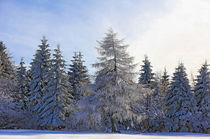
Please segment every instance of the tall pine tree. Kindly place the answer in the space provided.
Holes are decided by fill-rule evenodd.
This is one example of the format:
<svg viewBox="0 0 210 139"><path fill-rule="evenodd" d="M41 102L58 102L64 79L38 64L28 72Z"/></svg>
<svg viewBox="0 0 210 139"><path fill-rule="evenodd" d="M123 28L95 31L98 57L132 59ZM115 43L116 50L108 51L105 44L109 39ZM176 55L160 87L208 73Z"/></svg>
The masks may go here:
<svg viewBox="0 0 210 139"><path fill-rule="evenodd" d="M193 100L193 93L192 95L186 72L185 73L185 68L183 64L184 63L180 63L178 67L177 67L172 79L172 83L171 84L170 89L167 94L164 100L165 101L166 109L166 115L165 113L166 118L165 123L165 127L167 131L178 132L188 132L192 131L192 123L191 118L195 111L195 106Z"/></svg>
<svg viewBox="0 0 210 139"><path fill-rule="evenodd" d="M30 97L29 104L30 110L35 114L33 115L38 116L38 110L40 106L39 104L44 94L45 94L44 89L46 86L48 81L47 78L47 74L49 71L51 67L51 62L50 58L51 54L50 53L49 44L47 44L47 41L45 37L43 37L41 41L42 42L41 45L37 46L40 48L36 51L36 53L32 62L31 61L30 77L31 75L30 90ZM37 116L36 118L38 118Z"/></svg>
<svg viewBox="0 0 210 139"><path fill-rule="evenodd" d="M200 117L199 117L201 120L200 119L202 131L208 133L210 132L210 98L210 73L209 71L207 62L205 62L202 66L200 70L199 71L199 75L197 77L194 91L195 93L195 97L197 104L198 110L200 113Z"/></svg>
<svg viewBox="0 0 210 139"><path fill-rule="evenodd" d="M107 121L107 122L104 126L107 128L111 128L111 132L118 132L118 123L128 119L131 120L131 98L133 93L135 92L131 86L134 73L133 72L136 65L133 62L133 57L130 57L126 50L129 45L124 45L122 40L118 39L116 33L114 33L112 29L110 29L103 40L99 42L99 46L97 49L100 55L98 58L99 62L93 65L93 66L97 68L98 70L96 74L97 76L95 82L96 86L96 90L95 99L99 101L96 105L96 110L100 111L102 116L102 122Z"/></svg>
<svg viewBox="0 0 210 139"><path fill-rule="evenodd" d="M66 75L65 68L65 62L62 57L59 45L58 46L56 50L55 48L55 52L53 55L52 67L51 69L47 74L47 79L48 83L44 88L45 92L40 102L40 105L38 110L39 114L39 126L43 127L47 127L51 129L54 129L59 128L64 126L65 116L68 112L70 108L69 106L73 103L73 101L69 91L70 90L69 85L68 79Z"/></svg>
<svg viewBox="0 0 210 139"><path fill-rule="evenodd" d="M70 71L68 72L69 76L69 81L71 85L73 90L72 90L74 98L77 100L79 100L79 99L82 95L80 89L84 86L88 85L90 82L88 74L88 71L86 67L83 63L86 61L83 60L83 56L81 52L75 52L73 57L72 64L70 66Z"/></svg>

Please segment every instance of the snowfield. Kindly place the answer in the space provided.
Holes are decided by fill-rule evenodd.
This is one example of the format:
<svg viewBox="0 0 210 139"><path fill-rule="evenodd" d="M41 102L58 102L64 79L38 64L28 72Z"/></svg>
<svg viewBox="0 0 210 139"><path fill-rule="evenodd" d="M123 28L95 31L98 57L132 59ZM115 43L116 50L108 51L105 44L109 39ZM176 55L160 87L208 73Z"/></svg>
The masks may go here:
<svg viewBox="0 0 210 139"><path fill-rule="evenodd" d="M41 138L48 139L68 139L66 138L75 139L180 139L184 138L189 139L210 139L210 134L190 133L153 133L135 134L131 134L133 133L127 134L118 134L98 133L89 133L81 132L83 133L78 132L74 132L56 131L50 131L44 130L46 131L38 130L0 130L0 139L29 139L38 139L36 138L43 139Z"/></svg>

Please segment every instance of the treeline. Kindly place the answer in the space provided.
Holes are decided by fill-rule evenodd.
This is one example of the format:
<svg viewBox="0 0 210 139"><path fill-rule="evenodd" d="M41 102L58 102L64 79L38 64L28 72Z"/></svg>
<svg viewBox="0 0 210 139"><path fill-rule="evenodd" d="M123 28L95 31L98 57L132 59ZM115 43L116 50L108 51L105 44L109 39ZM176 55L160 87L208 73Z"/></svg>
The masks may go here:
<svg viewBox="0 0 210 139"><path fill-rule="evenodd" d="M210 72L206 61L199 70L194 86L190 86L185 67L183 63L179 63L175 71L171 80L165 68L162 75L153 73L151 63L146 55L140 70L140 75L137 75L134 71L137 65L133 62L134 58L129 55L126 50L128 46L123 43L123 40L117 38L117 34L110 29L102 40L98 42L97 52L99 53L98 62L92 65L97 69L95 76L94 83L91 83L87 68L84 64L83 56L81 52L75 52L70 65L64 60L59 45L52 53L45 37L43 37L31 63L29 68L26 68L23 57L18 67L14 65L4 43L0 41L0 128L5 129L11 128L26 129L72 130L81 131L120 132L127 130L143 132L191 132L210 133ZM139 76L138 84L132 80L137 76Z"/></svg>

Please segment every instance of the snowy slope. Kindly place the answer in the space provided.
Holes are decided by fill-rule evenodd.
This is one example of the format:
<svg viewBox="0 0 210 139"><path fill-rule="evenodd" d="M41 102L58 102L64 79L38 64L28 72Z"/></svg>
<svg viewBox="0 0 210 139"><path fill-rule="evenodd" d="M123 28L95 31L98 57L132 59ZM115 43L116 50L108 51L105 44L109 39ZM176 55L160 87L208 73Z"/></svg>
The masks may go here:
<svg viewBox="0 0 210 139"><path fill-rule="evenodd" d="M67 132L51 131L31 130L0 130L0 139L28 139L26 138L33 139L43 139L41 138L48 139L68 139L66 138L75 139L180 139L184 138L189 139L210 139L210 134L206 134L190 133L158 133L138 134L114 134L94 133L87 133L71 132Z"/></svg>

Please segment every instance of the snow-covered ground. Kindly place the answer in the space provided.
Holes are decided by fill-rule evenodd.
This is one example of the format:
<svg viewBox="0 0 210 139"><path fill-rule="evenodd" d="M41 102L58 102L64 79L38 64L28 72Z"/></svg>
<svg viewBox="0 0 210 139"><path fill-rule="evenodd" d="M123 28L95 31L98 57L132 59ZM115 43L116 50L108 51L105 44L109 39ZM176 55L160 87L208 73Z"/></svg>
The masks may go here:
<svg viewBox="0 0 210 139"><path fill-rule="evenodd" d="M51 131L31 130L0 130L0 139L24 139L28 138L33 139L43 139L41 138L48 139L73 139L180 139L184 138L189 139L210 139L210 134L206 134L190 133L156 133L136 134L116 134L96 133L87 133L81 132L83 133L75 132L67 132L61 131L63 132L55 131Z"/></svg>

